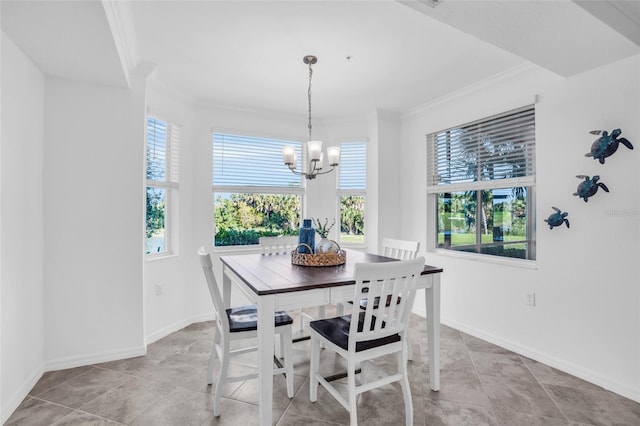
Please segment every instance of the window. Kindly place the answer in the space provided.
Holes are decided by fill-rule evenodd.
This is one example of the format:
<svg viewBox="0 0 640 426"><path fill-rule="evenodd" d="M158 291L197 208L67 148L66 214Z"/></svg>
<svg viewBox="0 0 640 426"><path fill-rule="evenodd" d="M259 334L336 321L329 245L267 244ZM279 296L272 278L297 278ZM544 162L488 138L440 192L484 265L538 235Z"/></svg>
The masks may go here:
<svg viewBox="0 0 640 426"><path fill-rule="evenodd" d="M299 170L301 163L301 143L295 142L228 134L213 133L213 158L214 246L247 245L258 244L259 236L297 235L301 214L302 198L304 191L301 177L292 173L283 163L281 151L283 146L291 145L296 147Z"/></svg>
<svg viewBox="0 0 640 426"><path fill-rule="evenodd" d="M365 245L365 218L366 172L366 142L345 142L341 144L341 156L339 170L339 186L338 191L340 214L340 243L346 245Z"/></svg>
<svg viewBox="0 0 640 426"><path fill-rule="evenodd" d="M432 229L433 247L444 249L531 260L535 259L535 241L534 228L535 204L534 200L535 184L535 111L533 105L471 123L427 135L427 189L430 208L436 219Z"/></svg>
<svg viewBox="0 0 640 426"><path fill-rule="evenodd" d="M171 253L171 224L173 217L171 205L176 196L179 186L178 182L179 172L179 125L148 116L147 120L146 139L146 253L151 255Z"/></svg>

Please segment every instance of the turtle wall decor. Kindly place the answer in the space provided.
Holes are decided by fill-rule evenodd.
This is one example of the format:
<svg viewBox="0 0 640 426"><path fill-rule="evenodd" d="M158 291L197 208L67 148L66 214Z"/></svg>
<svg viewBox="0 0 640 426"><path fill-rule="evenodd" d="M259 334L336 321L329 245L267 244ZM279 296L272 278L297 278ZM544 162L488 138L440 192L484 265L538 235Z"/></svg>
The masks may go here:
<svg viewBox="0 0 640 426"><path fill-rule="evenodd" d="M568 216L568 212L563 212L556 207L551 207L556 212L552 214L546 219L543 220L549 224L550 229L560 226L564 223L568 229L570 226L569 221L565 218Z"/></svg>
<svg viewBox="0 0 640 426"><path fill-rule="evenodd" d="M598 188L602 188L605 192L609 192L609 190L605 184L599 181L600 177L599 175L595 175L591 177L584 175L576 175L576 177L580 179L585 179L578 186L576 192L572 194L581 198L586 202L588 202L588 198L596 194Z"/></svg>
<svg viewBox="0 0 640 426"><path fill-rule="evenodd" d="M607 131L595 130L588 132L591 134L598 135L603 134L599 138L594 141L589 152L585 154L585 157L593 157L594 159L598 159L601 164L604 164L606 158L614 154L617 150L620 143L632 150L633 146L630 141L625 138L619 137L622 132L620 128L612 130L611 135Z"/></svg>

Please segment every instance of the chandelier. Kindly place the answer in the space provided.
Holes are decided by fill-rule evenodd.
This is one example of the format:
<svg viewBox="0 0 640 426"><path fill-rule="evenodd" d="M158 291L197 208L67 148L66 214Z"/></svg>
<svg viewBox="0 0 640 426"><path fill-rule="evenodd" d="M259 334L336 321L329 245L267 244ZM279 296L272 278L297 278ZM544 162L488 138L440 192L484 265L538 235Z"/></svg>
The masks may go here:
<svg viewBox="0 0 640 426"><path fill-rule="evenodd" d="M309 55L303 57L303 62L309 66L308 105L308 124L309 138L306 145L307 151L307 155L302 157L307 159L306 171L296 171L297 155L293 146L286 146L282 148L282 155L284 163L294 174L301 175L310 180L315 178L317 175L331 173L339 164L340 152L340 148L333 146L327 148L327 162L330 168L324 171L324 154L322 151L322 141L313 141L312 136L311 107L311 84L313 71L311 66L317 62L317 57Z"/></svg>

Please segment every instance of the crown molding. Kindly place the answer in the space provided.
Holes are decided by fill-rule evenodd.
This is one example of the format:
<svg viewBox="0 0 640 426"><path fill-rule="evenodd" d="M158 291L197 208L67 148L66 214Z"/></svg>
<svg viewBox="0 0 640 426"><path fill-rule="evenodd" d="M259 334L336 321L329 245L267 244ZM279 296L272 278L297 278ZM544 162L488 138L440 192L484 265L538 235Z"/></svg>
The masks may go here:
<svg viewBox="0 0 640 426"><path fill-rule="evenodd" d="M115 46L119 56L127 84L130 88L130 73L138 67L139 59L139 55L138 46L130 0L102 0L103 7L112 35Z"/></svg>
<svg viewBox="0 0 640 426"><path fill-rule="evenodd" d="M493 85L542 69L538 66L531 63L525 63L508 69L504 71L452 92L428 102L410 109L402 114L402 119L406 119L423 113L440 105L464 98Z"/></svg>

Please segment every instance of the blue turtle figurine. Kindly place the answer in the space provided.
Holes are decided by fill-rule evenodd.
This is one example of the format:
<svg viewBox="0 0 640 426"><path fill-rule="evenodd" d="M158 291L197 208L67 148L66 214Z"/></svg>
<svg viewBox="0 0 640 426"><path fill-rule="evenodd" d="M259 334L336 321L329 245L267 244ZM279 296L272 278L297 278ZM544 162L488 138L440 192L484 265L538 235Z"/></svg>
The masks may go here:
<svg viewBox="0 0 640 426"><path fill-rule="evenodd" d="M555 213L551 214L548 218L543 220L549 224L550 229L560 226L564 223L569 229L570 227L569 221L565 218L568 216L568 212L563 212L556 207L552 207L555 211Z"/></svg>
<svg viewBox="0 0 640 426"><path fill-rule="evenodd" d="M601 164L605 164L605 159L615 153L620 143L624 145L629 149L633 149L633 145L625 138L619 138L622 129L614 129L609 136L608 131L595 130L590 132L591 134L598 135L602 134L592 145L589 153L585 154L585 158L591 156L595 159L598 159Z"/></svg>
<svg viewBox="0 0 640 426"><path fill-rule="evenodd" d="M578 185L577 191L573 195L584 199L585 202L588 202L588 198L592 196L597 192L599 187L603 189L605 192L609 192L609 190L605 184L597 181L600 179L600 175L594 175L592 178L588 176L584 175L577 175L576 177L580 179L586 179Z"/></svg>

